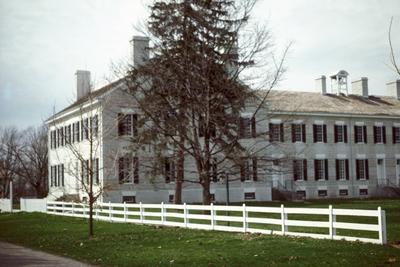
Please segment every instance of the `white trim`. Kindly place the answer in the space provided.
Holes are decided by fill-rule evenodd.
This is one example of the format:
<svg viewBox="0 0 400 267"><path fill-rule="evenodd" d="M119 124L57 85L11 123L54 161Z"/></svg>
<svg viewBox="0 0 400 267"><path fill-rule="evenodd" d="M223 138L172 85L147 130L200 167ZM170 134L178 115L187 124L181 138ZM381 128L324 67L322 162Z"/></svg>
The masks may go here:
<svg viewBox="0 0 400 267"><path fill-rule="evenodd" d="M304 120L295 120L291 122L293 123L291 124L297 124L295 125L299 124L303 124L304 122Z"/></svg>
<svg viewBox="0 0 400 267"><path fill-rule="evenodd" d="M323 125L324 123L324 121L322 120L316 120L315 119L314 124L319 125Z"/></svg>
<svg viewBox="0 0 400 267"><path fill-rule="evenodd" d="M336 159L347 159L347 155L345 154L337 154Z"/></svg>
<svg viewBox="0 0 400 267"><path fill-rule="evenodd" d="M168 190L168 194L170 195L174 195L175 197L175 190Z"/></svg>
<svg viewBox="0 0 400 267"><path fill-rule="evenodd" d="M348 190L349 187L346 185L339 185L338 188L340 190L344 190L342 189Z"/></svg>
<svg viewBox="0 0 400 267"><path fill-rule="evenodd" d="M365 122L362 121L358 121L353 124L356 126L365 126Z"/></svg>
<svg viewBox="0 0 400 267"><path fill-rule="evenodd" d="M315 157L315 159L326 159L326 154L316 154Z"/></svg>
<svg viewBox="0 0 400 267"><path fill-rule="evenodd" d="M393 125L395 127L400 127L400 123L398 123L394 122Z"/></svg>
<svg viewBox="0 0 400 267"><path fill-rule="evenodd" d="M270 123L275 124L281 124L282 123L282 119L270 119Z"/></svg>
<svg viewBox="0 0 400 267"><path fill-rule="evenodd" d="M251 187L246 187L243 189L244 193L255 193L256 189L257 188Z"/></svg>
<svg viewBox="0 0 400 267"><path fill-rule="evenodd" d="M328 190L327 186L319 186L318 185L317 190Z"/></svg>
<svg viewBox="0 0 400 267"><path fill-rule="evenodd" d="M132 114L136 114L136 111L132 108L121 108L120 111L121 109L121 113L123 113L125 115Z"/></svg>
<svg viewBox="0 0 400 267"><path fill-rule="evenodd" d="M375 126L381 127L384 126L383 122L375 122L374 125Z"/></svg>
<svg viewBox="0 0 400 267"><path fill-rule="evenodd" d="M368 189L368 185L359 185L358 188L361 189Z"/></svg>
<svg viewBox="0 0 400 267"><path fill-rule="evenodd" d="M395 158L398 159L400 159L400 154L395 154Z"/></svg>
<svg viewBox="0 0 400 267"><path fill-rule="evenodd" d="M253 113L247 112L241 112L240 115L241 118L252 118L253 117Z"/></svg>
<svg viewBox="0 0 400 267"><path fill-rule="evenodd" d="M385 159L386 157L386 155L384 154L377 154L376 157L378 159Z"/></svg>
<svg viewBox="0 0 400 267"><path fill-rule="evenodd" d="M366 159L366 155L364 154L356 154L356 159Z"/></svg>
<svg viewBox="0 0 400 267"><path fill-rule="evenodd" d="M121 191L122 196L136 196L136 191Z"/></svg>
<svg viewBox="0 0 400 267"><path fill-rule="evenodd" d="M330 117L351 118L360 118L364 119L366 118L385 119L400 119L400 115L381 115L361 114L353 114L333 113L325 113L305 112L295 112L296 117L297 116L319 116ZM285 112L273 111L275 112L271 112L271 114L278 115L294 115L294 112Z"/></svg>
<svg viewBox="0 0 400 267"><path fill-rule="evenodd" d="M345 124L345 122L343 121L335 121L335 125L337 125L344 126Z"/></svg>

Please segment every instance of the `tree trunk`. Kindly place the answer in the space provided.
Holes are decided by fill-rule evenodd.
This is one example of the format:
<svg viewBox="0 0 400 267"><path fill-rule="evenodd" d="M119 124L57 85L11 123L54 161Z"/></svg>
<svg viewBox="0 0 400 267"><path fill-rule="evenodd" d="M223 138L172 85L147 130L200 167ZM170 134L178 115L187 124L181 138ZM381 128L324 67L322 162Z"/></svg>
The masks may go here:
<svg viewBox="0 0 400 267"><path fill-rule="evenodd" d="M89 238L93 237L93 201L92 196L89 196L89 223L88 221L89 227Z"/></svg>
<svg viewBox="0 0 400 267"><path fill-rule="evenodd" d="M203 205L210 205L210 181L208 176L203 174L201 178L202 182L201 184L202 186L203 201Z"/></svg>

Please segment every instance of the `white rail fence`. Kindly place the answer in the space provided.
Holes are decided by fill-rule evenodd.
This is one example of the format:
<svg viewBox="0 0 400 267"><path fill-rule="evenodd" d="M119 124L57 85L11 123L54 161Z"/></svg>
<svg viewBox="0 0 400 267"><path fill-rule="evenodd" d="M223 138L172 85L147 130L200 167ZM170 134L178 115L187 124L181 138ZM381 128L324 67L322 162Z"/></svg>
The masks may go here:
<svg viewBox="0 0 400 267"><path fill-rule="evenodd" d="M93 219L114 222L151 224L198 229L269 234L297 236L325 239L356 241L379 244L387 244L385 213L379 206L377 210L344 209L324 208L289 208L282 205L278 207L268 207L244 206L198 205L155 204L99 203L94 206ZM67 216L89 218L89 207L85 204L66 202L47 202L47 213L51 214ZM336 233L340 230L340 235Z"/></svg>

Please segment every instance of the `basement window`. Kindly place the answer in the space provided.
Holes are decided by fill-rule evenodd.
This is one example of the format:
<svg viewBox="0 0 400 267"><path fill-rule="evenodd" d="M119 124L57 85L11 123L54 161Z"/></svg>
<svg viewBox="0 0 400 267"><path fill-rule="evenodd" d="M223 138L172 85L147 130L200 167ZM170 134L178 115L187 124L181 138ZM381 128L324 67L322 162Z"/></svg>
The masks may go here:
<svg viewBox="0 0 400 267"><path fill-rule="evenodd" d="M339 191L339 195L342 196L348 196L348 190L346 189L340 189Z"/></svg>
<svg viewBox="0 0 400 267"><path fill-rule="evenodd" d="M122 199L123 204L124 202L127 203L136 203L136 201L135 196L123 196Z"/></svg>
<svg viewBox="0 0 400 267"><path fill-rule="evenodd" d="M252 200L256 199L255 192L247 192L245 193L244 194L244 199L247 200Z"/></svg>

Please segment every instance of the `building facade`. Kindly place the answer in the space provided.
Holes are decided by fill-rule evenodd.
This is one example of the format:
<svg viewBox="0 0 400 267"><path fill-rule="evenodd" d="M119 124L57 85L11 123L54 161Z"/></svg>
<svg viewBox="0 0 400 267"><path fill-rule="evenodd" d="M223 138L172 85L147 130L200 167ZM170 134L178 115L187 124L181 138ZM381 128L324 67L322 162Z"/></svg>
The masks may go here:
<svg viewBox="0 0 400 267"><path fill-rule="evenodd" d="M228 194L231 202L252 201L268 201L278 196L294 199L367 197L397 194L400 186L400 80L387 84L388 96L373 96L368 94L368 78L363 78L352 83L352 94L348 93L347 72L341 71L331 76L331 87L328 93L325 76L316 80L317 92L269 91L267 109L262 110L253 118L256 103L248 103L240 119L240 140L245 146L256 148L257 152L250 158L246 158L240 168L229 173L229 188L225 176L213 175L210 191L215 202L225 202ZM135 147L135 138L138 134L137 122L141 112L133 97L126 92L123 80L94 91L90 91L90 73L86 71L77 71L77 99L75 103L51 117L47 122L49 129L49 197L54 199L66 195L84 198L89 172L93 174L94 190L100 190L100 200L115 202L140 202L149 203L170 202L174 201L176 168L172 153L166 151L159 165L160 172L154 172L151 165L152 146ZM202 201L202 189L198 183L183 183L182 200L189 203ZM194 160L186 156L184 165L185 179L196 181ZM134 37L135 55L140 56L138 50L145 51L147 39ZM212 165L215 170L221 167Z"/></svg>

